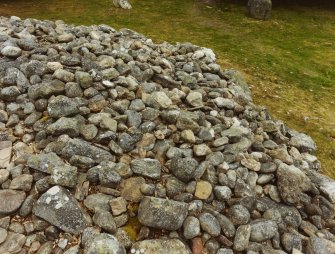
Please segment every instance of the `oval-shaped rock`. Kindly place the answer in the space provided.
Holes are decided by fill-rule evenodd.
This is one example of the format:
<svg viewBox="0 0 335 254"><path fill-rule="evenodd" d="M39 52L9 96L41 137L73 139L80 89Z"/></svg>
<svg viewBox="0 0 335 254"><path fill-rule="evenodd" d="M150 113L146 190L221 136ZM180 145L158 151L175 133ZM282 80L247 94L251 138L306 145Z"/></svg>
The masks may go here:
<svg viewBox="0 0 335 254"><path fill-rule="evenodd" d="M115 237L109 234L101 233L103 234L97 234L93 239L89 241L84 250L84 254L126 254L126 252L124 248L118 241Z"/></svg>
<svg viewBox="0 0 335 254"><path fill-rule="evenodd" d="M8 46L4 47L1 51L1 54L4 56L11 58L16 58L20 56L22 52L22 50L20 48L12 46Z"/></svg>
<svg viewBox="0 0 335 254"><path fill-rule="evenodd" d="M9 190L0 190L0 215L6 215L11 214L18 210L21 205L25 199L26 195L25 192L21 191Z"/></svg>
<svg viewBox="0 0 335 254"><path fill-rule="evenodd" d="M187 215L188 211L188 206L186 203L159 198L149 197L144 197L141 202L139 206L138 214L138 218L141 224L147 226L160 229L175 230L179 229L182 225Z"/></svg>

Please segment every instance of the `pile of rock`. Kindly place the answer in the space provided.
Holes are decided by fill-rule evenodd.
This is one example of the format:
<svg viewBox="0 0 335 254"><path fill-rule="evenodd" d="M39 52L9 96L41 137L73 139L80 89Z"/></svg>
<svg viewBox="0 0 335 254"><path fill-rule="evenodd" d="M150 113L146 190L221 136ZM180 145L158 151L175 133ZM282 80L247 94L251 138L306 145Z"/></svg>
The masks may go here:
<svg viewBox="0 0 335 254"><path fill-rule="evenodd" d="M107 25L91 26L71 26L59 21L55 22L1 17L0 22L0 186L0 253L67 253L145 253L172 253L176 254L197 253L224 254L241 252L256 253L335 253L335 182L319 173L320 163L312 153L317 149L309 136L291 130L281 122L271 119L266 109L253 104L247 87L237 72L221 70L212 51L188 43L173 45L166 43L156 44L142 35L127 29L117 31Z"/></svg>

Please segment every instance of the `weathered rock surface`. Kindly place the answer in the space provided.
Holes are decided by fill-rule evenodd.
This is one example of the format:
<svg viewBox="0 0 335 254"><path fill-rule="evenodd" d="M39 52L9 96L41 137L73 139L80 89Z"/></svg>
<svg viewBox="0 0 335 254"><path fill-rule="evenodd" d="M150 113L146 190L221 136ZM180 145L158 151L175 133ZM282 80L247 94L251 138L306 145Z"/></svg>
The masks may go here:
<svg viewBox="0 0 335 254"><path fill-rule="evenodd" d="M158 198L150 197L146 197L141 200L138 212L138 218L141 224L143 225L160 229L175 230L179 229L182 225L187 215L187 204L182 202L175 201Z"/></svg>
<svg viewBox="0 0 335 254"><path fill-rule="evenodd" d="M103 234L98 234L91 239L88 244L86 244L84 251L85 254L98 254L102 253L119 254L126 254L126 252L124 248L118 241L114 236L108 234L102 233Z"/></svg>
<svg viewBox="0 0 335 254"><path fill-rule="evenodd" d="M189 254L191 253L189 249L179 239L159 239L155 240L146 240L138 242L132 245L131 249L131 253L137 253L135 252L141 253L144 249L144 253L150 254L163 253L185 254Z"/></svg>
<svg viewBox="0 0 335 254"><path fill-rule="evenodd" d="M247 14L251 17L256 19L265 20L269 19L270 17L272 7L272 3L271 0L249 0L247 6Z"/></svg>
<svg viewBox="0 0 335 254"><path fill-rule="evenodd" d="M69 191L59 186L54 186L42 195L37 201L33 208L33 214L44 219L53 225L58 227L66 232L77 234L81 232L87 225L86 219L84 214L79 204L75 198L71 195Z"/></svg>
<svg viewBox="0 0 335 254"><path fill-rule="evenodd" d="M0 206L0 215L6 215L11 214L18 210L23 202L26 196L25 192L21 191L11 190L0 190L0 201L1 199Z"/></svg>

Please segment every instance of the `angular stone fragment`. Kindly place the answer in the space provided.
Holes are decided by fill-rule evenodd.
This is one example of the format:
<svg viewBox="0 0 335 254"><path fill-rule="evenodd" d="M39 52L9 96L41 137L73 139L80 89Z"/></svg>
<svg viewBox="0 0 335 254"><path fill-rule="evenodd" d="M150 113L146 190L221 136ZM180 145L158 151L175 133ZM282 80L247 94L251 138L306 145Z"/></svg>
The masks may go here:
<svg viewBox="0 0 335 254"><path fill-rule="evenodd" d="M192 106L195 107L199 107L203 106L202 98L202 94L199 92L197 92L191 91L186 98L187 102Z"/></svg>
<svg viewBox="0 0 335 254"><path fill-rule="evenodd" d="M95 224L100 227L105 231L109 233L115 233L117 228L113 217L110 212L103 210L97 210L94 215L92 219Z"/></svg>
<svg viewBox="0 0 335 254"><path fill-rule="evenodd" d="M138 212L138 216L139 222L143 225L156 228L158 229L175 230L179 229L182 225L187 215L188 211L188 206L186 203L158 198L150 197L144 197L141 202L139 208Z"/></svg>
<svg viewBox="0 0 335 254"><path fill-rule="evenodd" d="M311 183L309 179L304 172L303 172L298 168L293 165L289 166L283 163L278 167L277 174L277 182L278 190L280 194L283 201L289 204L296 204L301 200L301 195L304 191L308 191L311 187Z"/></svg>
<svg viewBox="0 0 335 254"><path fill-rule="evenodd" d="M171 89L175 88L180 89L181 85L181 83L174 80L169 76L160 74L157 74L153 76L153 81L162 85L163 87Z"/></svg>
<svg viewBox="0 0 335 254"><path fill-rule="evenodd" d="M146 177L154 179L159 179L161 174L161 165L159 161L154 159L146 158L144 159L138 159L132 160L131 164L131 168L134 173Z"/></svg>
<svg viewBox="0 0 335 254"><path fill-rule="evenodd" d="M153 92L150 97L151 97L152 103L149 104L158 105L157 109L158 108L160 108L165 109L169 107L172 103L171 99L166 95L166 93L160 91L156 92Z"/></svg>
<svg viewBox="0 0 335 254"><path fill-rule="evenodd" d="M80 112L78 103L72 99L62 95L59 95L49 102L48 108L48 112L51 117L56 118L71 116L76 114Z"/></svg>
<svg viewBox="0 0 335 254"><path fill-rule="evenodd" d="M71 158L74 155L86 156L94 160L98 163L99 163L105 160L113 160L114 156L107 151L101 148L94 146L91 144L85 141L78 138L73 138L75 139L69 139L66 143L62 150L59 153L67 158Z"/></svg>
<svg viewBox="0 0 335 254"><path fill-rule="evenodd" d="M45 83L41 83L34 85L30 86L28 89L28 95L31 99L35 100L39 98L47 98L51 96L52 95L58 95L62 94L65 90L65 84L61 81L57 80L53 80L53 81Z"/></svg>
<svg viewBox="0 0 335 254"><path fill-rule="evenodd" d="M234 250L237 251L242 251L248 248L250 236L251 231L251 227L248 223L248 225L242 225L237 228L234 240Z"/></svg>
<svg viewBox="0 0 335 254"><path fill-rule="evenodd" d="M12 149L12 142L10 141L0 141L0 168L5 168L9 165L11 157Z"/></svg>
<svg viewBox="0 0 335 254"><path fill-rule="evenodd" d="M147 254L168 253L179 254L191 254L191 252L187 246L182 242L178 239L154 239L152 240L145 240L134 243L131 248L130 253L142 253L140 252Z"/></svg>
<svg viewBox="0 0 335 254"><path fill-rule="evenodd" d="M293 135L290 141L290 145L291 145L299 149L300 152L312 152L312 153L316 151L316 145L312 138L309 136L303 133L299 133L294 131L291 131L291 135Z"/></svg>
<svg viewBox="0 0 335 254"><path fill-rule="evenodd" d="M330 182L325 182L321 184L320 189L325 195L332 203L335 203L335 181L328 181Z"/></svg>
<svg viewBox="0 0 335 254"><path fill-rule="evenodd" d="M29 191L31 188L33 181L33 176L29 174L23 174L14 178L11 182L9 188L14 190L18 190Z"/></svg>
<svg viewBox="0 0 335 254"><path fill-rule="evenodd" d="M0 215L6 215L11 214L18 210L23 202L25 200L26 196L25 192L21 191L11 190L0 190Z"/></svg>
<svg viewBox="0 0 335 254"><path fill-rule="evenodd" d="M33 155L29 157L27 163L29 167L42 172L51 174L56 167L62 166L65 164L61 158L56 154L52 152L50 153Z"/></svg>
<svg viewBox="0 0 335 254"><path fill-rule="evenodd" d="M8 235L8 233L6 229L0 227L0 245L5 241Z"/></svg>
<svg viewBox="0 0 335 254"><path fill-rule="evenodd" d="M70 72L63 69L58 69L54 72L53 76L58 79L66 83L69 82L73 81L74 79L74 74Z"/></svg>
<svg viewBox="0 0 335 254"><path fill-rule="evenodd" d="M110 211L111 209L109 203L114 198L113 196L101 193L95 193L97 194L92 194L86 197L86 198L84 201L84 205L90 210L94 212L97 210L99 210Z"/></svg>
<svg viewBox="0 0 335 254"><path fill-rule="evenodd" d="M61 117L55 122L51 124L46 128L47 132L53 135L59 135L66 134L70 136L71 137L75 137L79 135L80 129L79 130L80 126L78 120L75 118L71 118Z"/></svg>
<svg viewBox="0 0 335 254"><path fill-rule="evenodd" d="M10 232L8 232L8 235L4 243L0 245L0 253L6 254L19 253L20 253L21 250L23 246L26 241L26 236L22 234Z"/></svg>
<svg viewBox="0 0 335 254"><path fill-rule="evenodd" d="M69 165L68 164L64 164L61 166L55 167L52 172L51 175L51 182L54 184L63 186L71 188L74 188L77 184L78 177L77 168Z"/></svg>
<svg viewBox="0 0 335 254"><path fill-rule="evenodd" d="M329 240L322 238L314 236L313 236L309 238L308 244L306 250L307 248L307 253L320 254L334 254L335 252L335 243Z"/></svg>
<svg viewBox="0 0 335 254"><path fill-rule="evenodd" d="M128 201L135 202L139 202L141 199L143 195L141 192L140 187L141 189L141 185L145 183L145 179L142 177L130 177L132 178L125 179L125 180L121 182L121 196L127 200Z"/></svg>
<svg viewBox="0 0 335 254"><path fill-rule="evenodd" d="M53 225L68 233L77 234L79 233L88 225L83 212L78 202L68 190L59 186L55 186L51 188L40 197L34 205L33 210L33 214L44 219Z"/></svg>

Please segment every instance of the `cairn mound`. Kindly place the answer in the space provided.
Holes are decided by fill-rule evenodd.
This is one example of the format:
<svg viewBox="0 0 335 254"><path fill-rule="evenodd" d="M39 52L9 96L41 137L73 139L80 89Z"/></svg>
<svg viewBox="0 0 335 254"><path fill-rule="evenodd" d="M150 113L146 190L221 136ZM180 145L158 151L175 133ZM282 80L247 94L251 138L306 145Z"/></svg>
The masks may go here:
<svg viewBox="0 0 335 254"><path fill-rule="evenodd" d="M224 70L217 64L215 55L212 50L187 43L170 44L166 42L158 44L138 33L127 29L116 30L106 25L90 26L73 26L62 22L0 17L0 253L160 253L182 254L193 253L228 254L235 253L335 253L335 181L319 173L321 166L314 154L316 147L314 141L308 136L290 129L283 122L273 119L265 108L254 104L248 87L239 73L232 70Z"/></svg>

